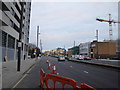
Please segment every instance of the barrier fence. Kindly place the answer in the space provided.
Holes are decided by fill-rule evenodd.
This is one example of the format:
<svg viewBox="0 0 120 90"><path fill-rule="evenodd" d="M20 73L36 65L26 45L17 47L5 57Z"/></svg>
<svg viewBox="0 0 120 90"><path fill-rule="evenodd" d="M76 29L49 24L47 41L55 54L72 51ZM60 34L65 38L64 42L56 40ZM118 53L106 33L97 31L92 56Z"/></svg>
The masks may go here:
<svg viewBox="0 0 120 90"><path fill-rule="evenodd" d="M59 75L50 74L48 73L47 75L41 67L40 74L40 84L41 88L46 88L50 90L56 90L56 83L59 82L61 83L62 87L60 87L64 90L66 87L65 86L66 84L72 86L74 90L77 90L75 89L80 90L96 90L96 89L84 83L83 84L82 82L80 86L77 86L77 82L75 80L64 77L58 76ZM48 80L52 80L53 82L53 86L55 87L51 88L49 83Z"/></svg>

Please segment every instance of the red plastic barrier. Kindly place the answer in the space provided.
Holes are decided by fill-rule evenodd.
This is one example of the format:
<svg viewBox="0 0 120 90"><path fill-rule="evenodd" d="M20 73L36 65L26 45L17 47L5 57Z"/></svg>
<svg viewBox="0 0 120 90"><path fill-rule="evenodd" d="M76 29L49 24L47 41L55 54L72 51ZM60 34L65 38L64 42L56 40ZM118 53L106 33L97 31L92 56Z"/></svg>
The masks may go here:
<svg viewBox="0 0 120 90"><path fill-rule="evenodd" d="M40 71L40 85L43 89L44 87L44 83L45 77L45 73L42 68Z"/></svg>
<svg viewBox="0 0 120 90"><path fill-rule="evenodd" d="M84 83L81 83L81 89L88 90L88 89L92 90L96 90L96 89Z"/></svg>
<svg viewBox="0 0 120 90"><path fill-rule="evenodd" d="M46 75L45 77L45 73L42 68L40 71L40 80L41 86L43 89L45 85L47 89L50 90L55 90L56 88L56 82L60 82L62 86L62 89L64 90L65 88L65 86L66 84L72 86L74 90L77 90L75 89L80 90L97 90L92 87L84 83L81 83L81 87L77 86L77 82L75 80L63 77L51 74L46 74ZM53 80L54 88L51 88L49 84L48 80Z"/></svg>
<svg viewBox="0 0 120 90"><path fill-rule="evenodd" d="M56 82L60 82L62 85L63 90L64 89L66 84L71 85L74 89L77 88L81 88L76 85L77 83L75 80L63 77L51 74L47 74L45 80L45 84L48 89L51 89L48 82L49 79L53 80L54 86L54 90L56 87Z"/></svg>

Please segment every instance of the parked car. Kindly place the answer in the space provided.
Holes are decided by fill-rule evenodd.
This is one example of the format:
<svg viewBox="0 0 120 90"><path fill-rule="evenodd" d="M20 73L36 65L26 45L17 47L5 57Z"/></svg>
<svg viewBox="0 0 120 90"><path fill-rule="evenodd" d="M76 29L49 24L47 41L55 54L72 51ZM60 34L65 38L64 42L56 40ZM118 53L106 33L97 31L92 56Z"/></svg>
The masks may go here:
<svg viewBox="0 0 120 90"><path fill-rule="evenodd" d="M120 57L116 56L115 56L110 59L116 60L120 60Z"/></svg>
<svg viewBox="0 0 120 90"><path fill-rule="evenodd" d="M65 57L62 55L60 55L58 59L58 61L65 61Z"/></svg>
<svg viewBox="0 0 120 90"><path fill-rule="evenodd" d="M89 57L84 57L84 60L91 60L91 58Z"/></svg>
<svg viewBox="0 0 120 90"><path fill-rule="evenodd" d="M76 58L79 60L84 60L84 57L78 57L80 58Z"/></svg>

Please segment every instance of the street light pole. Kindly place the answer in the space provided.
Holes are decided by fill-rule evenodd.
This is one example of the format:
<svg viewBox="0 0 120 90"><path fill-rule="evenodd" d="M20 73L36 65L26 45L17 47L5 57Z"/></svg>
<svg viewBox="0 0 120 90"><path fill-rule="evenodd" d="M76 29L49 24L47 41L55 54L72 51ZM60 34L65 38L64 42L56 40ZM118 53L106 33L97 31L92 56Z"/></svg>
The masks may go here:
<svg viewBox="0 0 120 90"><path fill-rule="evenodd" d="M75 40L74 42L74 59L75 57Z"/></svg>
<svg viewBox="0 0 120 90"><path fill-rule="evenodd" d="M37 48L38 46L38 42L39 30L39 26L37 26Z"/></svg>
<svg viewBox="0 0 120 90"><path fill-rule="evenodd" d="M21 13L20 11L21 16L20 25L19 34L18 47L18 58L17 67L17 71L20 71L21 59L21 51L22 43L21 39L22 33L23 21L23 15L24 9L23 5L24 7L24 2L21 2Z"/></svg>
<svg viewBox="0 0 120 90"><path fill-rule="evenodd" d="M97 56L96 54L98 60L98 30L96 30L96 34L97 44Z"/></svg>

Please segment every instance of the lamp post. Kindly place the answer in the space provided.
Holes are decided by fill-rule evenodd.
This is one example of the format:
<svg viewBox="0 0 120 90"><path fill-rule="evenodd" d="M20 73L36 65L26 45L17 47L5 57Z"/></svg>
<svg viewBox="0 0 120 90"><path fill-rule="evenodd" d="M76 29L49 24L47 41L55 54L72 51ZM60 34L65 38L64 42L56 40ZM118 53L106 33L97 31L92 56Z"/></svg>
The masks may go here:
<svg viewBox="0 0 120 90"><path fill-rule="evenodd" d="M18 58L17 67L17 71L20 71L21 59L21 53L22 43L21 38L22 34L23 22L23 15L24 9L23 5L24 7L24 2L21 2L21 13L20 11L21 16L20 25L19 34L18 47Z"/></svg>
<svg viewBox="0 0 120 90"><path fill-rule="evenodd" d="M97 47L96 45L97 49L96 47L97 51L96 53L97 55L96 56L98 60L98 30L96 30L96 34L97 44L96 43Z"/></svg>

